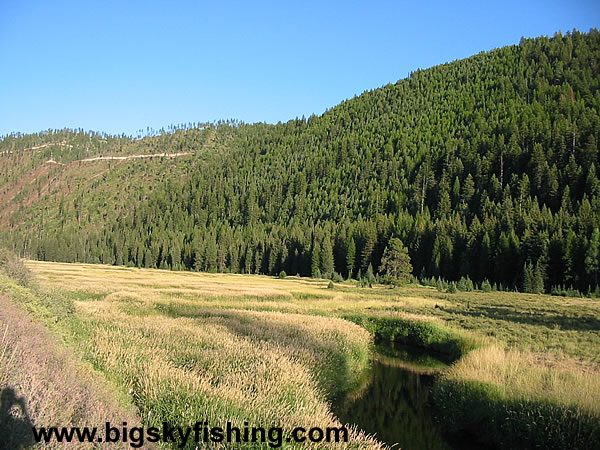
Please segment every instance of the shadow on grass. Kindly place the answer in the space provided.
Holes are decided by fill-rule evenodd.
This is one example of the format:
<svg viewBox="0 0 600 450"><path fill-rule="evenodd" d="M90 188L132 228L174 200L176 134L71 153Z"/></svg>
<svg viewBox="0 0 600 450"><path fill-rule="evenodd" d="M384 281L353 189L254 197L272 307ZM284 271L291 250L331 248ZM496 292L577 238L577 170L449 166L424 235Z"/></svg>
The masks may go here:
<svg viewBox="0 0 600 450"><path fill-rule="evenodd" d="M475 317L483 317L511 322L540 326L544 326L550 328L558 328L564 330L586 331L593 330L600 330L600 319L591 316L583 317L579 317L567 316L559 314L550 314L541 312L518 312L512 309L501 307L479 306L472 307L472 310L467 310L443 307L442 305L441 310L447 313Z"/></svg>
<svg viewBox="0 0 600 450"><path fill-rule="evenodd" d="M24 399L16 396L15 391L9 387L5 387L0 395L0 449L13 449L28 448L34 445L32 429L33 426L28 415Z"/></svg>

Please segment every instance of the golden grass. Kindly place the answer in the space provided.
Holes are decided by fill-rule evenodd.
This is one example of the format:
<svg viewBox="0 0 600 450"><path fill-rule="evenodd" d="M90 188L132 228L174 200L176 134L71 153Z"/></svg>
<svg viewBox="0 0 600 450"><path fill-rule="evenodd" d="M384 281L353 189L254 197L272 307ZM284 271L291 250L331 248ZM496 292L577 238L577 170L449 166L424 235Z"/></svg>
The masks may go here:
<svg viewBox="0 0 600 450"><path fill-rule="evenodd" d="M106 374L131 392L143 416L162 417L181 425L191 424L200 419L219 425L228 420L240 424L247 420L251 423L280 425L289 430L294 426L323 427L340 425L330 413L325 393L333 380L319 377L318 371L334 364L326 358L352 351L352 345L367 345L371 338L365 331L336 319L303 316L269 312L204 310L204 318L132 317L115 309L110 301L81 302L82 321L91 336L84 346L87 356ZM371 446L375 443L355 431L351 435L353 442ZM175 406L164 406L166 398L172 395Z"/></svg>
<svg viewBox="0 0 600 450"><path fill-rule="evenodd" d="M491 345L472 351L451 367L445 376L451 379L460 380L469 380L490 383L498 387L506 398L549 400L565 406L577 406L600 417L600 371L582 369L576 363L570 366L564 365L560 368L554 367L547 367L539 364L539 358L533 353L514 350L508 350L495 345Z"/></svg>
<svg viewBox="0 0 600 450"><path fill-rule="evenodd" d="M117 292L136 294L147 298L177 300L190 299L196 303L210 303L219 307L236 307L240 301L249 302L244 297L256 299L253 304L244 304L248 307L279 307L283 310L295 309L300 312L311 310L322 312L370 310L377 311L398 311L415 308L432 308L436 305L449 305L448 300L400 295L387 288L365 289L357 289L346 283L338 284L341 291L327 289L328 280L316 280L291 277L282 280L264 276L235 274L215 274L171 271L156 269L143 269L87 264L53 263L36 261L27 261L27 266L35 272L41 281L51 286L70 291L83 291L96 294L111 294Z"/></svg>
<svg viewBox="0 0 600 450"><path fill-rule="evenodd" d="M362 328L335 317L354 314L418 321L433 321L456 330L468 329L483 346L462 358L443 376L489 383L499 387L508 398L545 399L564 405L575 405L600 416L600 335L594 325L600 322L600 301L498 292L492 293L469 292L452 295L421 287L363 289L342 282L327 290L328 281L290 277L282 279L251 275L212 274L105 266L27 261L27 266L34 270L44 288L57 289L73 297L77 315L73 341L96 366L133 396L142 416L163 417L181 426L202 416L214 423L226 420L291 425L328 426L337 422L329 411L328 398L341 385L358 379L371 338ZM357 445L376 446L375 442L355 431L351 437Z"/></svg>
<svg viewBox="0 0 600 450"><path fill-rule="evenodd" d="M147 425L160 424L163 419L180 427L203 419L217 426L227 421L265 426L281 426L288 431L297 426L324 428L343 425L330 413L329 398L340 390L352 387L368 363L372 336L359 326L334 317L307 315L303 302L265 277L211 275L115 268L61 264L51 265L29 262L29 266L40 274L39 279L45 286L75 293L76 320L71 322L74 345L113 382L130 394L142 417L148 418ZM380 443L351 428L350 444L364 448L380 448ZM316 292L315 283L301 280L283 280L282 285ZM293 310L257 310L266 304L278 305L282 302L294 304ZM229 289L221 288L224 283L229 283Z"/></svg>

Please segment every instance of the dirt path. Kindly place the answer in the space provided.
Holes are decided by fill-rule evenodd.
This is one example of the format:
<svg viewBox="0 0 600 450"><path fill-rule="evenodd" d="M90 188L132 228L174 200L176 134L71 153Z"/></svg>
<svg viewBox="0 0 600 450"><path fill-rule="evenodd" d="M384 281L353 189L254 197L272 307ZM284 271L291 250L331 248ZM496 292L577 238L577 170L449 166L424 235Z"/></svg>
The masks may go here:
<svg viewBox="0 0 600 450"><path fill-rule="evenodd" d="M71 148L74 146L63 142L60 143L48 143L23 149L21 150L16 150L17 152L20 151L30 151L39 150L47 147L54 146L59 146ZM0 152L0 155L11 154L15 152L13 151L2 151L4 152Z"/></svg>
<svg viewBox="0 0 600 450"><path fill-rule="evenodd" d="M140 159L158 157L174 157L187 156L193 154L190 152L181 152L177 153L167 153L145 154L134 155L122 156L104 156L88 158L80 160L73 162L87 162L103 160L121 160Z"/></svg>

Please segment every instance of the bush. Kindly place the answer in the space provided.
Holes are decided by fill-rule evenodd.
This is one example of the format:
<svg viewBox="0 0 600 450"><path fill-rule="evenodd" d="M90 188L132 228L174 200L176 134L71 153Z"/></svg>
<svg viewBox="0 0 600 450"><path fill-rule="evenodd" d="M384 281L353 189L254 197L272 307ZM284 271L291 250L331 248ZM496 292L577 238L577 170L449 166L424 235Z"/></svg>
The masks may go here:
<svg viewBox="0 0 600 450"><path fill-rule="evenodd" d="M0 269L8 276L13 279L19 284L26 287L30 285L34 278L32 272L24 265L23 260L13 253L5 249L0 249Z"/></svg>
<svg viewBox="0 0 600 450"><path fill-rule="evenodd" d="M285 271L283 270L279 273L278 277L281 279L286 278L287 275Z"/></svg>
<svg viewBox="0 0 600 450"><path fill-rule="evenodd" d="M372 287L366 278L361 277L361 278L357 280L357 284L356 282L357 287L363 287L361 288L368 287Z"/></svg>
<svg viewBox="0 0 600 450"><path fill-rule="evenodd" d="M451 282L448 286L448 288L447 292L450 293L456 293L457 291L457 287L455 282Z"/></svg>
<svg viewBox="0 0 600 450"><path fill-rule="evenodd" d="M344 281L343 277L338 273L337 272L333 272L332 279L335 282L340 282Z"/></svg>
<svg viewBox="0 0 600 450"><path fill-rule="evenodd" d="M334 283L332 282L334 281L329 281L327 288L330 289L334 289L335 287Z"/></svg>
<svg viewBox="0 0 600 450"><path fill-rule="evenodd" d="M571 286L567 288L563 286L554 286L551 290L550 295L556 296L569 297L583 297L582 293L579 290L575 289Z"/></svg>

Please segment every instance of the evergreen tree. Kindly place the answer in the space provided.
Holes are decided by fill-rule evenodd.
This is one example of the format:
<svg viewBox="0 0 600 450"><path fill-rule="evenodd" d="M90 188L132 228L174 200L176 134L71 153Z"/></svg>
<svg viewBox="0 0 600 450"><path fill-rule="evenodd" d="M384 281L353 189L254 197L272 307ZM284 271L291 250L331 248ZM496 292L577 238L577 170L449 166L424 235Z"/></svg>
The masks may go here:
<svg viewBox="0 0 600 450"><path fill-rule="evenodd" d="M329 237L325 237L322 248L321 257L321 273L323 277L329 278L333 275L334 271L334 260L333 251Z"/></svg>
<svg viewBox="0 0 600 450"><path fill-rule="evenodd" d="M186 269L276 274L282 271L307 275L336 271L351 276L368 271L383 272L382 255L391 235L402 239L417 273L428 279L487 281L508 290L523 286L526 262L530 267L528 290L541 291L544 286L566 285L587 293L598 283L597 230L600 219L600 181L597 173L600 106L596 95L600 66L590 62L600 60L600 32L524 40L523 45L507 47L411 74L408 78L361 95L308 120L298 119L275 125L228 122L177 127L162 135L139 139L66 129L1 137L0 152L5 163L0 179L0 192L13 192L23 179L36 178L30 189L22 189L10 202L0 205L0 237L21 253L42 259ZM115 164L97 177L79 178L83 157L139 153L140 148L149 153L178 149L191 155L176 159L142 158ZM61 164L46 166L49 156ZM26 150L44 145L38 153ZM328 247L333 245L333 260Z"/></svg>
<svg viewBox="0 0 600 450"><path fill-rule="evenodd" d="M383 255L381 262L381 272L384 276L384 282L392 284L402 284L409 281L412 271L412 267L407 249L399 238L392 238L385 249Z"/></svg>
<svg viewBox="0 0 600 450"><path fill-rule="evenodd" d="M599 280L600 258L600 233L599 228L594 228L588 246L585 256L585 269L587 278L590 285L594 286L598 285Z"/></svg>
<svg viewBox="0 0 600 450"><path fill-rule="evenodd" d="M311 276L315 278L321 278L320 266L321 268L320 260L321 262L320 251L320 247L317 241L315 239L313 242L311 258Z"/></svg>
<svg viewBox="0 0 600 450"><path fill-rule="evenodd" d="M346 257L346 261L347 277L348 279L352 278L354 272L356 255L356 247L355 242L352 236L349 236L348 241L346 246L347 250Z"/></svg>

